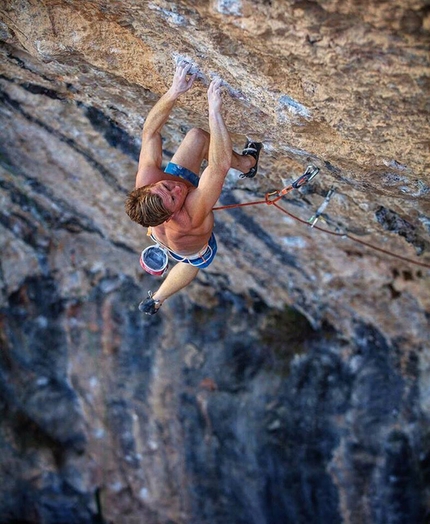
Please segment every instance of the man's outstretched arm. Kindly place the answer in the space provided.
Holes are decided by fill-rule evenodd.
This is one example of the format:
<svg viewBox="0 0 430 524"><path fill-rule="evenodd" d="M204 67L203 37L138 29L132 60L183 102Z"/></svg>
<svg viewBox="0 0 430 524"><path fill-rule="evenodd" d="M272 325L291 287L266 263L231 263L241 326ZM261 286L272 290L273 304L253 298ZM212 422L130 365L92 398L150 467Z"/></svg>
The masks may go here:
<svg viewBox="0 0 430 524"><path fill-rule="evenodd" d="M221 89L222 81L219 79L211 81L208 91L210 141L208 155L208 166L201 175L198 188L190 194L187 200L187 207L195 227L202 223L217 201L221 193L225 178L231 166L232 154L232 145L230 136L221 113L222 102L221 97Z"/></svg>
<svg viewBox="0 0 430 524"><path fill-rule="evenodd" d="M160 132L162 128L167 121L176 101L182 93L186 93L192 86L196 75L186 78L192 65L182 61L177 65L172 84L168 91L163 95L149 112L144 124L142 134L142 143L139 160L138 170L136 178L136 188L150 182L145 180L145 168L152 167L160 168L162 161L162 144Z"/></svg>

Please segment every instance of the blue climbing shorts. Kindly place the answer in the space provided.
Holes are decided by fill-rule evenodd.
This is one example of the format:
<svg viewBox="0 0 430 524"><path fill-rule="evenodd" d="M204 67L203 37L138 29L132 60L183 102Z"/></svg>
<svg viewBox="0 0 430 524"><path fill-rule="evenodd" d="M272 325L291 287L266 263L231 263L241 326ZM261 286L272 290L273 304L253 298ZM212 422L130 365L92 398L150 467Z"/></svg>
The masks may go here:
<svg viewBox="0 0 430 524"><path fill-rule="evenodd" d="M188 181L196 187L198 187L199 181L199 177L194 173L186 168L183 167L174 163L170 162L164 170L164 172L181 178Z"/></svg>

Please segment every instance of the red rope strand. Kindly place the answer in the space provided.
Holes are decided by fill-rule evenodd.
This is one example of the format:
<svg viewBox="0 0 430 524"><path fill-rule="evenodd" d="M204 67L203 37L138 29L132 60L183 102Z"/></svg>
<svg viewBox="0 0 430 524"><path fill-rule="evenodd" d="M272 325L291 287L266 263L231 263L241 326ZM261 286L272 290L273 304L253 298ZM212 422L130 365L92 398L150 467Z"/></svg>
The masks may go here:
<svg viewBox="0 0 430 524"><path fill-rule="evenodd" d="M279 210L290 217L308 226L311 226L309 222L291 213L276 203L284 195L291 191L293 188L290 186L274 193L266 193L265 200L244 203L232 204L213 208L213 210L218 210L229 209L262 204L273 205ZM348 233L342 233L334 232L319 226L314 225L313 228L333 236L347 238L353 241L361 244L367 247L398 259L423 267L430 269L430 264L418 261L402 256L359 239L356 237L352 236ZM278 195L272 200L270 200L270 196L276 195Z"/></svg>

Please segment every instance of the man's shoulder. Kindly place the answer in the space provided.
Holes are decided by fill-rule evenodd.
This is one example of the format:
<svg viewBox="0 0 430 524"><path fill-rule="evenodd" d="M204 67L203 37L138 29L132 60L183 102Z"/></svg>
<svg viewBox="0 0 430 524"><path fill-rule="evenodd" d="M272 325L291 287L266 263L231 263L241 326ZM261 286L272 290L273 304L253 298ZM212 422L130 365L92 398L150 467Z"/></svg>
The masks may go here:
<svg viewBox="0 0 430 524"><path fill-rule="evenodd" d="M200 187L192 189L188 194L184 203L183 208L188 214L195 228L202 224L213 214L212 209L205 206L205 202L204 193Z"/></svg>

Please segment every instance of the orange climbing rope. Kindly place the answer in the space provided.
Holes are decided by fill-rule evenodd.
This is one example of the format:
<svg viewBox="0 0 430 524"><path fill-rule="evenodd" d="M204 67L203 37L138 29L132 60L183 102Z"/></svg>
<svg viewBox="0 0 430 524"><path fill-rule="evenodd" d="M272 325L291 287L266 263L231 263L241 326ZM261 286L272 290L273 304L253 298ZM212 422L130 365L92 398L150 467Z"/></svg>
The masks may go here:
<svg viewBox="0 0 430 524"><path fill-rule="evenodd" d="M298 187L294 183L283 188L282 190L266 193L264 200L226 205L222 206L214 207L213 210L219 210L235 208L263 204L272 205L282 212L295 220L320 231L337 237L348 238L353 241L385 254L416 265L430 269L430 264L419 262L410 258L402 256L364 241L347 233L341 233L332 231L318 226L312 225L307 221L291 213L277 203L281 198L294 189Z"/></svg>

